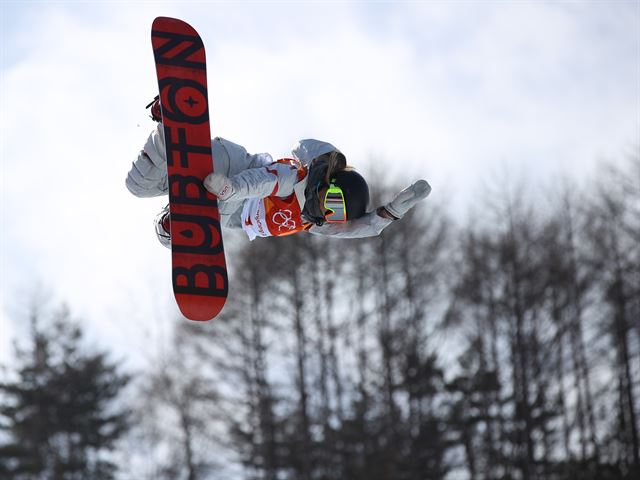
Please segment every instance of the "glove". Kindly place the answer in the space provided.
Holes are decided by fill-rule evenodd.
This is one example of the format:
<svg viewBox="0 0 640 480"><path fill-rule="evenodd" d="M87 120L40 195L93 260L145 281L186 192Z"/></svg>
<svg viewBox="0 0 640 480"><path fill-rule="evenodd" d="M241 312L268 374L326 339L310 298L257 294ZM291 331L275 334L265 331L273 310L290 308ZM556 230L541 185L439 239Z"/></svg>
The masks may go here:
<svg viewBox="0 0 640 480"><path fill-rule="evenodd" d="M204 185L207 190L215 195L221 200L226 200L232 197L236 192L236 191L232 182L229 178L222 174L216 173L210 173L204 180Z"/></svg>
<svg viewBox="0 0 640 480"><path fill-rule="evenodd" d="M427 197L431 191L431 187L426 180L419 180L399 193L389 204L384 207L393 217L400 219L413 207L421 200Z"/></svg>

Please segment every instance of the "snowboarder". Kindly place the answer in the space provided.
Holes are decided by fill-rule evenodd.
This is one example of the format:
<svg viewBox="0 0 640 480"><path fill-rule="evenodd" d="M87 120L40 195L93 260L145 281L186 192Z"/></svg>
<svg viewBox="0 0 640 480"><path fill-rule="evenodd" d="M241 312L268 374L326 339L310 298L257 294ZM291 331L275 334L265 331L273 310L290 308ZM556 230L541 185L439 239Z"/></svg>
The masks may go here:
<svg viewBox="0 0 640 480"><path fill-rule="evenodd" d="M414 206L429 195L432 187L424 180L419 180L395 196L391 202L372 211L368 211L369 191L366 181L354 168L347 165L345 156L332 144L312 139L301 140L292 151L293 158L274 161L269 153L249 154L244 147L217 136L212 140L213 172L203 180L205 188L218 197L221 226L225 228L243 229L251 240L260 237L289 235L304 230L311 233L346 238L359 238L377 235L392 222L401 218ZM125 184L131 193L139 197L150 197L166 195L169 187L160 103L157 99L149 105L152 118L160 124L151 133L128 174ZM170 248L170 229L168 205L157 215L155 224L157 236L163 245Z"/></svg>

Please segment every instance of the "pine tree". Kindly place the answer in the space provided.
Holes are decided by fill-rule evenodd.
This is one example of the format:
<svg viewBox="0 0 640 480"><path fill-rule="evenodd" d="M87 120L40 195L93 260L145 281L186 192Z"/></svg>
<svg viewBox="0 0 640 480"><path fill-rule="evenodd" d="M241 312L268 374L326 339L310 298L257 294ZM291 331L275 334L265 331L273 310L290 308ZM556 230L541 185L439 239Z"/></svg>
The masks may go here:
<svg viewBox="0 0 640 480"><path fill-rule="evenodd" d="M72 320L68 308L63 308L54 315L54 321L43 325L41 315L35 311L31 316L30 344L25 348L16 348L17 365L12 379L0 383L0 416L2 429L6 440L0 446L0 478L27 479L109 479L115 477L116 465L107 457L115 448L116 441L128 430L128 412L116 404L119 395L130 379L127 375L119 373L116 364L110 363L105 352L86 353L82 347L83 332Z"/></svg>

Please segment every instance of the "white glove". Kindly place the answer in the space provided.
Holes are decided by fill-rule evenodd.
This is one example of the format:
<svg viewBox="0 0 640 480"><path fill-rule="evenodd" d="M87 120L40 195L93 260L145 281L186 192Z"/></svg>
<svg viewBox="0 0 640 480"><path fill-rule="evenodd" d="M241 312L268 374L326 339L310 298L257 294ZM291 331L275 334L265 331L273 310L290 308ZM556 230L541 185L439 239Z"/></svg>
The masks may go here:
<svg viewBox="0 0 640 480"><path fill-rule="evenodd" d="M419 180L399 193L389 204L384 207L387 211L397 219L401 218L413 207L421 200L427 197L431 191L431 187L426 180Z"/></svg>
<svg viewBox="0 0 640 480"><path fill-rule="evenodd" d="M203 181L205 188L221 200L226 200L232 197L236 192L236 191L232 182L229 178L222 174L216 173L211 173Z"/></svg>

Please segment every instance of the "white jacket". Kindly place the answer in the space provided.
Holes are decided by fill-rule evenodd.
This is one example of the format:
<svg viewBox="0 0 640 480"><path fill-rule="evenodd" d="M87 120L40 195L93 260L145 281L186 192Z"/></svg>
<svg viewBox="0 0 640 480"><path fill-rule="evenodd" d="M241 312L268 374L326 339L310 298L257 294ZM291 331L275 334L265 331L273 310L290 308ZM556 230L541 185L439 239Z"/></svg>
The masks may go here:
<svg viewBox="0 0 640 480"><path fill-rule="evenodd" d="M268 153L248 154L245 148L220 137L212 139L213 171L223 174L232 179L238 188L231 199L218 202L222 227L228 228L242 228L241 216L244 202L248 198L263 198L274 193L278 196L287 197L295 192L302 210L305 201L304 194L307 178L297 181L297 171L286 164L274 163L273 158ZM126 186L133 195L140 197L154 197L168 194L168 181L164 137L162 125L160 125L151 133L144 147L133 164L126 179ZM358 238L378 235L393 220L386 219L371 211L360 218L341 224L325 224L321 226L314 225L307 232L345 238ZM291 154L306 167L314 158L337 149L329 143L311 139L298 141Z"/></svg>

